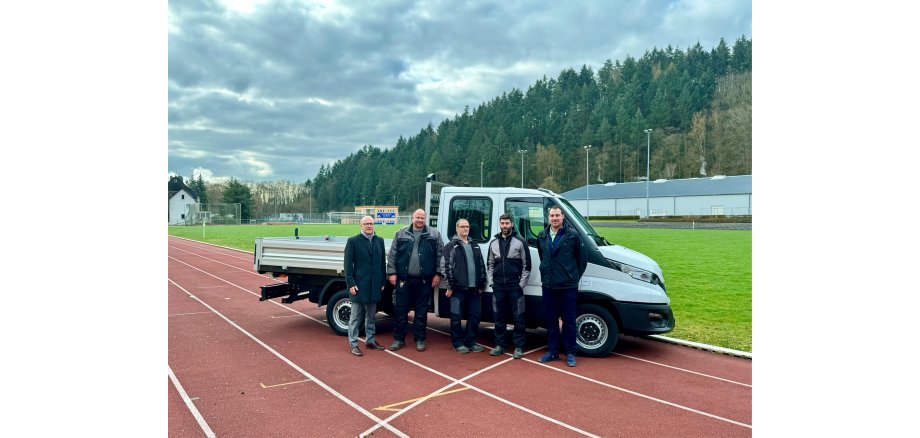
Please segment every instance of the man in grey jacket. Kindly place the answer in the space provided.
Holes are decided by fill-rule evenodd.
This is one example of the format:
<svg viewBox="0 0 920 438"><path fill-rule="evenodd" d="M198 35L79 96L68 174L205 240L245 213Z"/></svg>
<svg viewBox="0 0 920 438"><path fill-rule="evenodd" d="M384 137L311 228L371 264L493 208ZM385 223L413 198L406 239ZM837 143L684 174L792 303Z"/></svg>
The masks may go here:
<svg viewBox="0 0 920 438"><path fill-rule="evenodd" d="M429 300L433 293L433 289L437 290L443 275L441 258L443 246L439 232L426 224L426 212L419 208L413 213L411 225L399 229L393 239L387 257L387 265L386 269L390 283L396 287L394 292L396 320L393 333L394 341L388 348L391 352L404 347L407 328L407 319L410 308L414 310L413 333L417 351L422 351L426 349L425 341Z"/></svg>
<svg viewBox="0 0 920 438"><path fill-rule="evenodd" d="M514 325L513 336L514 348L513 359L523 358L523 350L526 338L525 301L523 290L529 278L531 267L530 251L526 242L514 230L511 216L506 213L500 216L499 224L501 232L495 235L488 248L487 274L488 282L493 288L493 311L495 318L494 328L496 347L490 351L490 355L496 356L504 353L508 345L506 314L510 308Z"/></svg>

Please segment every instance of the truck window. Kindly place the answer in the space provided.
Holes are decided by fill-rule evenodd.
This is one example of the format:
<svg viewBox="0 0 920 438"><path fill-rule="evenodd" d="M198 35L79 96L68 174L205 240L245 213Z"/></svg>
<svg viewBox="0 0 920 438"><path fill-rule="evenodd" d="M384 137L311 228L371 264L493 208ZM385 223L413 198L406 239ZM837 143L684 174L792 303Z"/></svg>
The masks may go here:
<svg viewBox="0 0 920 438"><path fill-rule="evenodd" d="M456 221L460 219L467 219L470 224L470 230L469 239L478 242L488 241L490 238L490 220L492 212L492 201L490 198L478 197L456 197L451 200L450 205L449 221L446 227L449 240L456 236Z"/></svg>
<svg viewBox="0 0 920 438"><path fill-rule="evenodd" d="M546 212L549 206L554 204L549 199L538 197L527 197L525 198L508 198L505 202L505 212L511 214L513 223L516 231L527 241L529 246L537 247L537 236L547 223Z"/></svg>

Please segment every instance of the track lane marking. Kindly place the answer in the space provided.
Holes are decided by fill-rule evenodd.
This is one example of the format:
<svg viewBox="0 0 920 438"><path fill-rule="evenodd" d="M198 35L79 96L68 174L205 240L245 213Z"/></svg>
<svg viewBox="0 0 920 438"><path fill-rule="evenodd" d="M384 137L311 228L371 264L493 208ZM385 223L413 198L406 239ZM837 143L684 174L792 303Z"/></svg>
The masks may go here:
<svg viewBox="0 0 920 438"><path fill-rule="evenodd" d="M482 369L459 380L424 365L392 351L386 349L385 352L404 360L451 381L448 385L434 392L436 393L443 391L459 383L487 396L535 416L590 437L597 437L597 436L525 407L509 401L464 382L466 380L514 359L509 358ZM418 400L405 408L378 423L378 424L358 436L366 436L382 426L390 429L389 421L396 418L425 400ZM170 256L167 257L235 287L255 296L259 295L229 281ZM325 324L324 322L298 311L285 306L280 303L269 300L273 304L301 315L316 322ZM196 297L192 297L206 305L208 305Z"/></svg>
<svg viewBox="0 0 920 438"><path fill-rule="evenodd" d="M277 387L289 385L302 383L311 381L310 379L306 379L306 380L297 381L293 382L289 382L267 386L260 382L260 386L264 389L272 388Z"/></svg>
<svg viewBox="0 0 920 438"><path fill-rule="evenodd" d="M204 419L182 386L179 382L172 369L167 364L169 378L192 414L207 437L212 438L216 437L216 435Z"/></svg>
<svg viewBox="0 0 920 438"><path fill-rule="evenodd" d="M594 435L576 428L512 402L501 398L464 382L463 381L476 375L513 359L509 358L481 370L468 376L458 380L394 352L387 350L386 352L416 365L433 373L454 381L437 391L443 391L459 383L485 395L529 413L583 434L590 436ZM576 374L525 358L523 360L594 383L616 390L670 406L748 428L752 428L751 425L726 418L654 397ZM168 256L170 258L217 279L227 283L255 296L259 295L244 288L175 258L176 257ZM393 419L424 401L420 400L405 408L401 411L383 420L382 423L387 424ZM273 301L267 300L274 304L315 321L322 323L322 321ZM379 428L379 424L359 435L364 436ZM223 264L224 263L191 253L196 256ZM428 327L429 330L444 333L438 330ZM546 347L542 347L532 351L536 351Z"/></svg>
<svg viewBox="0 0 920 438"><path fill-rule="evenodd" d="M373 410L390 411L398 411L401 409L394 409L393 407L411 403L416 401L428 399L436 397L443 396L462 391L468 390L471 388L461 388L453 390L446 391L435 394L430 394L426 396L421 397L405 401L383 406L380 406L372 409Z"/></svg>
<svg viewBox="0 0 920 438"><path fill-rule="evenodd" d="M309 379L315 382L321 387L334 396L373 421L380 426L384 427L398 436L408 438L406 434L387 423L382 423L379 417L368 411L353 401L349 399L302 368L283 355L278 352L247 331L206 303L172 280L168 278L168 281L183 291L190 294L192 297L228 323L274 355Z"/></svg>
<svg viewBox="0 0 920 438"><path fill-rule="evenodd" d="M747 387L752 389L752 385L727 379L698 372L682 368L669 365L648 360L640 358L614 352L611 354L617 355L631 359L648 363L655 365L693 374L722 381L729 383Z"/></svg>

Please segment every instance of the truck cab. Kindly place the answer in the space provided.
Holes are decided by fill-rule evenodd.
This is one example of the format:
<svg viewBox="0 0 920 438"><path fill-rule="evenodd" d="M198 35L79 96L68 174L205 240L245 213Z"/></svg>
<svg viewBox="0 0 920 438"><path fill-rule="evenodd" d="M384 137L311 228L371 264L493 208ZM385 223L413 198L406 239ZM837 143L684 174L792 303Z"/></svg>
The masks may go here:
<svg viewBox="0 0 920 438"><path fill-rule="evenodd" d="M588 356L605 356L615 347L620 334L640 336L665 333L673 330L675 322L666 290L662 270L654 260L636 251L609 242L599 234L569 202L559 195L544 189L455 187L437 182L434 175L429 175L426 184L426 211L429 225L438 229L445 244L456 234L455 225L458 219L466 219L470 225L470 239L479 243L485 260L489 241L500 232L498 219L504 212L511 215L514 229L528 243L533 264L528 282L524 289L527 327L545 327L537 240L537 236L548 224L548 209L558 205L564 214L566 224L576 230L586 250L588 259L587 268L580 281L576 309L576 334L579 353ZM488 285L482 296L482 322L494 322L491 289ZM440 317L449 318L449 301L441 290L433 301L434 312Z"/></svg>

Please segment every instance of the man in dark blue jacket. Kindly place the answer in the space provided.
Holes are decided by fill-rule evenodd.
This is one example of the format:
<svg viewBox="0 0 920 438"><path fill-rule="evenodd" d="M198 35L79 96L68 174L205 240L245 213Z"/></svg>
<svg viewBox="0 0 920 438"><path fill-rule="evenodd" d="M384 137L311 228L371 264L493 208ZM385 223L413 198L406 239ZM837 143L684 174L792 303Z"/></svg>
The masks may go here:
<svg viewBox="0 0 920 438"><path fill-rule="evenodd" d="M540 271L542 283L542 293L548 336L548 351L538 359L541 363L560 359L557 351L559 333L558 318L562 317L563 342L566 352L566 363L573 368L576 364L575 354L577 350L575 320L575 307L579 283L587 265L587 256L586 251L577 232L574 228L564 226L564 216L559 206L552 206L549 210L549 224L538 236L538 250L540 257Z"/></svg>
<svg viewBox="0 0 920 438"><path fill-rule="evenodd" d="M438 289L443 274L441 263L443 245L438 231L426 224L426 212L419 208L413 213L411 225L402 228L395 234L387 256L387 272L390 283L396 287L394 294L396 319L393 335L395 341L387 348L393 352L405 346L408 312L410 308L414 310L413 334L417 351L423 351L427 348L425 342L429 302L434 290Z"/></svg>
<svg viewBox="0 0 920 438"><path fill-rule="evenodd" d="M447 284L446 296L450 299L450 325L451 339L454 350L462 354L483 351L483 347L477 344L476 339L481 318L481 295L485 287L486 279L484 263L481 251L476 242L469 240L470 226L467 219L459 219L456 224L456 235L443 249L444 257L443 261ZM462 326L462 316L465 311L468 317L465 330Z"/></svg>

